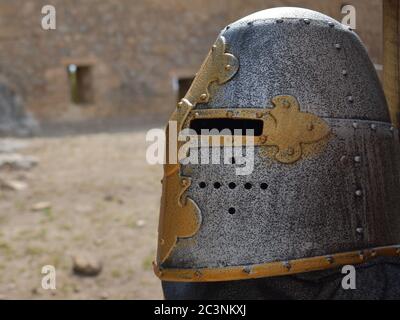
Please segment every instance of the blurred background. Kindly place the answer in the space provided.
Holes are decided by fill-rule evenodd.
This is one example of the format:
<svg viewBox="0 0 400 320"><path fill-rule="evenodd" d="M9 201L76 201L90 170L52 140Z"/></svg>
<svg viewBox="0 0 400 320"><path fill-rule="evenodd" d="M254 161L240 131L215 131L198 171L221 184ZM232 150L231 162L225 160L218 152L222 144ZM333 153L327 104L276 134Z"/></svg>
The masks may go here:
<svg viewBox="0 0 400 320"><path fill-rule="evenodd" d="M279 6L297 6L316 10L343 21L342 6L353 5L356 9L356 31L364 42L380 76L382 72L382 0L361 0L355 1L321 0L277 1L269 0L70 0L0 0L0 299L18 298L27 299L162 299L160 283L151 270L156 250L158 213L161 188L162 168L147 165L145 157L146 148L145 135L150 128L163 128L178 99L184 95L200 65L221 29L230 23L253 12ZM44 290L41 285L44 265L55 265L57 290ZM44 16L41 12L44 5L53 5L56 10L56 30L43 30L41 22Z"/></svg>

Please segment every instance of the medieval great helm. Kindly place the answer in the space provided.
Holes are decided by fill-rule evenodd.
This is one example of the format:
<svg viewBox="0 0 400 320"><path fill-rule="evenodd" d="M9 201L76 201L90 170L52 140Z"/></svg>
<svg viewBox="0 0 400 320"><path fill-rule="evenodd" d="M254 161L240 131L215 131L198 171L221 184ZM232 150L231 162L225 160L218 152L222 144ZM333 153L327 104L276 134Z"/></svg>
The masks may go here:
<svg viewBox="0 0 400 320"><path fill-rule="evenodd" d="M171 119L177 121L178 130L188 128L196 129L224 125L256 128L254 169L250 175L237 175L235 169L238 165L233 161L229 164L212 165L168 163L165 167L159 230L158 254L155 270L161 280L199 282L247 279L291 274L331 268L346 264L358 264L380 256L400 255L400 151L397 129L390 122L386 101L378 78L364 46L353 30L322 14L299 8L277 8L256 13L231 24L222 31L196 76L186 96L178 105Z"/></svg>

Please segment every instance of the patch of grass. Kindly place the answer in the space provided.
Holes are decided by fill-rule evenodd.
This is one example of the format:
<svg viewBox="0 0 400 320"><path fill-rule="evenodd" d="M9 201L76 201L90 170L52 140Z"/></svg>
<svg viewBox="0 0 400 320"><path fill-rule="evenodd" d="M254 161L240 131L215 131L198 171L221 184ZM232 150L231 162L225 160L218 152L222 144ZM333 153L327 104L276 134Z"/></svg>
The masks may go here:
<svg viewBox="0 0 400 320"><path fill-rule="evenodd" d="M95 203L95 209L97 212L101 212L105 211L106 207L107 206L103 203L105 202L99 202Z"/></svg>
<svg viewBox="0 0 400 320"><path fill-rule="evenodd" d="M27 268L25 267L20 267L18 271L19 274L22 274L26 272L27 270Z"/></svg>
<svg viewBox="0 0 400 320"><path fill-rule="evenodd" d="M54 254L51 258L45 259L49 262L46 263L49 264L53 266L57 269L63 267L62 260L61 256L57 254Z"/></svg>
<svg viewBox="0 0 400 320"><path fill-rule="evenodd" d="M41 255L46 252L45 251L43 248L35 246L28 246L25 251L26 254L30 256L36 256Z"/></svg>
<svg viewBox="0 0 400 320"><path fill-rule="evenodd" d="M143 269L146 270L152 270L153 266L152 266L154 259L155 256L154 253L149 254L143 261L142 264Z"/></svg>
<svg viewBox="0 0 400 320"><path fill-rule="evenodd" d="M31 237L31 239L36 240L46 240L47 233L47 229L44 228L40 230Z"/></svg>
<svg viewBox="0 0 400 320"><path fill-rule="evenodd" d="M20 211L25 211L27 210L27 206L25 202L20 200L16 200L14 203L15 208Z"/></svg>
<svg viewBox="0 0 400 320"><path fill-rule="evenodd" d="M16 239L23 239L30 238L32 235L33 234L31 229L23 229L19 231L17 236Z"/></svg>
<svg viewBox="0 0 400 320"><path fill-rule="evenodd" d="M16 240L38 240L45 241L47 236L47 229L45 228L43 228L38 230L26 229L21 230L14 238Z"/></svg>
<svg viewBox="0 0 400 320"><path fill-rule="evenodd" d="M54 216L53 213L52 208L47 208L42 211L42 212L44 215L48 220L48 221L52 221L54 220Z"/></svg>
<svg viewBox="0 0 400 320"><path fill-rule="evenodd" d="M70 231L74 228L69 224L65 223L63 224L62 224L59 226L61 230Z"/></svg>
<svg viewBox="0 0 400 320"><path fill-rule="evenodd" d="M6 216L0 216L0 224L5 224L7 221L8 220Z"/></svg>
<svg viewBox="0 0 400 320"><path fill-rule="evenodd" d="M116 269L115 269L113 270L112 270L111 274L113 278L120 278L121 276L122 275L120 270Z"/></svg>
<svg viewBox="0 0 400 320"><path fill-rule="evenodd" d="M7 256L11 256L14 252L14 251L10 245L9 243L8 245L8 243L4 241L0 241L0 252L4 253L3 254Z"/></svg>
<svg viewBox="0 0 400 320"><path fill-rule="evenodd" d="M73 241L81 242L85 242L86 240L86 235L84 234L76 234L78 235L74 235L72 239L73 239Z"/></svg>
<svg viewBox="0 0 400 320"><path fill-rule="evenodd" d="M62 293L66 295L70 295L75 290L76 286L74 283L65 283L59 287L56 288L62 292Z"/></svg>
<svg viewBox="0 0 400 320"><path fill-rule="evenodd" d="M130 268L129 268L126 273L127 273L128 278L129 277L132 277L135 273L134 269Z"/></svg>
<svg viewBox="0 0 400 320"><path fill-rule="evenodd" d="M135 219L131 217L127 218L125 224L128 228L133 229L138 229L137 223L137 219Z"/></svg>

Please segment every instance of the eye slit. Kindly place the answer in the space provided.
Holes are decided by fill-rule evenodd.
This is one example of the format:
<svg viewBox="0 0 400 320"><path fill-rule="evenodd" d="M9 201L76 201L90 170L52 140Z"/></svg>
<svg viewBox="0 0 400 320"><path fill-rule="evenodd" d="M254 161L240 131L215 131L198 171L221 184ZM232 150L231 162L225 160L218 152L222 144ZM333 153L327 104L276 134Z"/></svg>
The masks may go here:
<svg viewBox="0 0 400 320"><path fill-rule="evenodd" d="M268 188L268 184L266 183L261 183L260 188L263 190L267 190Z"/></svg>
<svg viewBox="0 0 400 320"><path fill-rule="evenodd" d="M204 182L200 182L199 185L200 188L202 189L206 188L207 184Z"/></svg>
<svg viewBox="0 0 400 320"><path fill-rule="evenodd" d="M229 214L234 215L236 213L236 209L232 207L233 208L229 208L228 211Z"/></svg>
<svg viewBox="0 0 400 320"><path fill-rule="evenodd" d="M230 182L232 183L228 183L230 184L228 185L231 190L232 188L232 190L236 188L236 184L234 182Z"/></svg>
<svg viewBox="0 0 400 320"><path fill-rule="evenodd" d="M216 183L215 181L214 186L215 189L219 189L221 187L221 183L217 182Z"/></svg>
<svg viewBox="0 0 400 320"><path fill-rule="evenodd" d="M244 187L245 187L246 190L250 190L252 188L252 184L250 183L245 183Z"/></svg>
<svg viewBox="0 0 400 320"><path fill-rule="evenodd" d="M231 159L231 163L232 165L236 164L236 160L235 157L232 157Z"/></svg>
<svg viewBox="0 0 400 320"><path fill-rule="evenodd" d="M240 119L218 118L200 118L191 120L190 125L190 129L194 130L199 136L204 134L209 135L225 135L224 131L234 135L243 136L247 136L246 131L251 130L253 136L261 136L263 133L264 122L259 119Z"/></svg>

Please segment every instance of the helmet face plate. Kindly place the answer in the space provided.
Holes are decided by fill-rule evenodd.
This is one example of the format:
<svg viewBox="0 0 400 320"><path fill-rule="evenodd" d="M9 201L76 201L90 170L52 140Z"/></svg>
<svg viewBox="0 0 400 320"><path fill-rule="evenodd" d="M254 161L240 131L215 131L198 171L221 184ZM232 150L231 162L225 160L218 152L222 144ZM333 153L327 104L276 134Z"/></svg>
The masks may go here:
<svg viewBox="0 0 400 320"><path fill-rule="evenodd" d="M254 138L254 167L250 175L236 175L236 162L224 163L223 145L197 148L210 156L220 156L219 165L187 164L166 164L160 220L158 260L154 270L161 279L172 281L223 281L272 276L332 268L344 264L356 264L381 255L398 255L400 251L400 148L397 130L390 124L386 102L374 68L358 37L339 23L323 15L304 9L271 9L242 19L223 31L200 70L187 94L171 118L177 122L178 129L199 128L208 123L239 123L261 128ZM238 144L233 147L241 154L245 146Z"/></svg>
<svg viewBox="0 0 400 320"><path fill-rule="evenodd" d="M207 126L207 122L214 121L212 125L215 125L215 119L225 123L227 119L236 120L258 121L262 123L259 135L255 132L255 139L254 144L260 146L273 146L278 149L274 157L277 161L284 163L293 163L299 160L303 154L304 145L311 145L327 138L330 133L329 125L322 119L310 113L302 112L296 98L291 96L277 96L272 99L272 108L260 111L260 108L254 109L242 109L238 108L226 109L204 109L194 110L188 114L183 128L191 128L194 121L205 120L203 123ZM247 142L243 136L244 144ZM197 128L198 131L203 128Z"/></svg>

